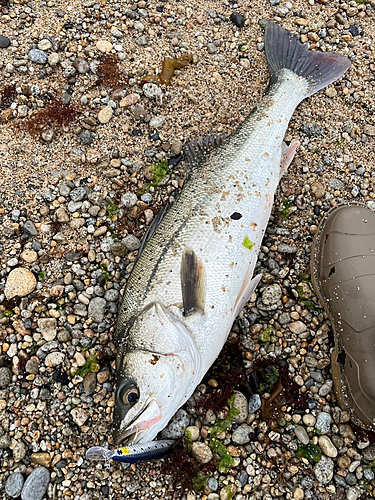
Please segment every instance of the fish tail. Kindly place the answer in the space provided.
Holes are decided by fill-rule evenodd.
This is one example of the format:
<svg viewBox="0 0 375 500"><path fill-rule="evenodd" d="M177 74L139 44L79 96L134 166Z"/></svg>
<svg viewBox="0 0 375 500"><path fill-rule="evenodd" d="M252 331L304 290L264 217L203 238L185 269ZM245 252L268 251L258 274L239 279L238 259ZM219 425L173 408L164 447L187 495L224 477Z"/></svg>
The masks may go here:
<svg viewBox="0 0 375 500"><path fill-rule="evenodd" d="M270 86L275 83L281 77L283 70L287 69L306 80L307 86L307 93L303 98L310 96L338 79L347 71L351 64L350 60L344 56L340 54L332 52L324 52L310 51L307 46L301 43L297 37L273 22L269 21L266 26L265 37L265 51L271 79Z"/></svg>

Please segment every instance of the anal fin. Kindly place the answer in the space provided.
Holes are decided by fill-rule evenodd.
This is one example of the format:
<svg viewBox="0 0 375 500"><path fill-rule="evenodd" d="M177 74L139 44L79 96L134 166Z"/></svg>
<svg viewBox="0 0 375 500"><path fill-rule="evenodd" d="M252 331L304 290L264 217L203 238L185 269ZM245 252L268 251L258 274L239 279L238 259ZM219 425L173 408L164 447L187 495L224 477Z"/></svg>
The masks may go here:
<svg viewBox="0 0 375 500"><path fill-rule="evenodd" d="M184 314L186 316L196 313L204 314L206 295L206 278L204 266L201 260L192 249L187 247L183 252L181 266L181 283Z"/></svg>
<svg viewBox="0 0 375 500"><path fill-rule="evenodd" d="M289 146L284 142L282 143L281 150L281 156L282 154L280 165L280 178L286 173L288 168L293 160L294 157L297 149L299 145L299 141L292 141Z"/></svg>
<svg viewBox="0 0 375 500"><path fill-rule="evenodd" d="M249 266L249 268L245 276L245 278L239 294L236 300L233 310L234 315L236 318L246 304L250 299L262 276L262 274L257 274L252 280L252 274L253 270L250 268L253 266Z"/></svg>

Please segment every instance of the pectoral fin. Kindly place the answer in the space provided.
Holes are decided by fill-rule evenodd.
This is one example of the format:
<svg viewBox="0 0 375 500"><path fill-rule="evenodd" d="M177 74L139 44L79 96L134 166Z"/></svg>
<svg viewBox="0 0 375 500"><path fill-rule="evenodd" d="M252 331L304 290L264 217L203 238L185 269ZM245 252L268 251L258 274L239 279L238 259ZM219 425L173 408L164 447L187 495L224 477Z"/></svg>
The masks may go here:
<svg viewBox="0 0 375 500"><path fill-rule="evenodd" d="M196 312L204 314L206 294L206 279L204 267L201 260L191 248L185 248L182 256L181 271L181 281L184 315L187 316Z"/></svg>
<svg viewBox="0 0 375 500"><path fill-rule="evenodd" d="M280 165L280 178L286 173L289 166L293 160L294 157L297 149L299 145L299 141L292 141L289 146L284 142L282 143L281 150L281 156L282 154Z"/></svg>

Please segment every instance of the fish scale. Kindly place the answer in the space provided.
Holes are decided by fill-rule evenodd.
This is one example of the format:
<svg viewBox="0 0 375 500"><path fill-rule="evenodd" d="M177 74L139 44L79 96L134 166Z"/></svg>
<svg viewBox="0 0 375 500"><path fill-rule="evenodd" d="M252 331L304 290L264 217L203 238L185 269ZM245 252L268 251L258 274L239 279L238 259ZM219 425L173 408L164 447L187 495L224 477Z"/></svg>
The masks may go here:
<svg viewBox="0 0 375 500"><path fill-rule="evenodd" d="M182 194L168 211L147 243L135 265L126 287L118 319L116 333L117 348L116 367L117 389L114 416L114 441L119 444L125 439L133 443L150 441L162 430L178 408L185 403L220 352L235 319L257 285L259 278L252 276L280 177L292 159L297 145L284 146L283 140L289 121L297 105L305 98L339 78L350 67L350 62L340 54L311 52L287 31L270 22L266 26L265 50L271 78L268 90L264 98L236 131L219 145L216 139L193 142L187 149L189 171Z"/></svg>

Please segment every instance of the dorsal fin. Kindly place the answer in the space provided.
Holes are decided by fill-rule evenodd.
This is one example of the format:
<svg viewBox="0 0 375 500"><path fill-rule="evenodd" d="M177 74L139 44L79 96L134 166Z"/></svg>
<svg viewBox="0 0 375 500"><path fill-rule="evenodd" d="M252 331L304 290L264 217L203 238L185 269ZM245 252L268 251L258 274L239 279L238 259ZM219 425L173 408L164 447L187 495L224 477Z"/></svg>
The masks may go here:
<svg viewBox="0 0 375 500"><path fill-rule="evenodd" d="M194 139L185 145L184 149L184 153L186 165L188 175L192 170L197 168L203 161L214 149L219 147L230 134L221 134L219 135L213 135Z"/></svg>
<svg viewBox="0 0 375 500"><path fill-rule="evenodd" d="M201 260L191 248L186 247L183 252L181 266L181 281L182 295L184 311L184 315L187 316L196 312L204 314L206 294L206 279L204 267Z"/></svg>

